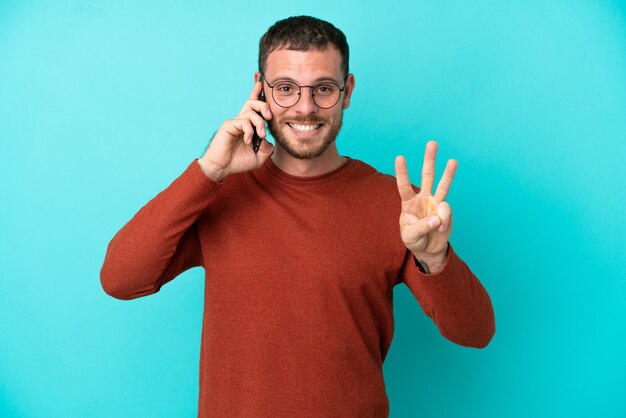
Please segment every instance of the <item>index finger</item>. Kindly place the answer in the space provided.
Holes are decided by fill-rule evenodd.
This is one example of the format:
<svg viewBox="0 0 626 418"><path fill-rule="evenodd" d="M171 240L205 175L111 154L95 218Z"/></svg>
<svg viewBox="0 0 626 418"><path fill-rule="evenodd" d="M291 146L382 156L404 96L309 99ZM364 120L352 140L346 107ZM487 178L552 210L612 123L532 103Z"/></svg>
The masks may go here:
<svg viewBox="0 0 626 418"><path fill-rule="evenodd" d="M255 111L265 119L272 119L272 114L269 105L265 101L261 101L259 97L263 87L262 81L256 81L250 95L248 102L244 105L240 111L240 115L241 114L251 109Z"/></svg>
<svg viewBox="0 0 626 418"><path fill-rule="evenodd" d="M410 182L408 175L408 171L406 165L406 159L402 156L397 156L395 162L395 166L396 176L398 191L403 202L409 200L415 196L416 194Z"/></svg>
<svg viewBox="0 0 626 418"><path fill-rule="evenodd" d="M258 80L260 81L255 82L254 86L251 92L249 99L252 100L259 100L259 96L263 86L262 81Z"/></svg>

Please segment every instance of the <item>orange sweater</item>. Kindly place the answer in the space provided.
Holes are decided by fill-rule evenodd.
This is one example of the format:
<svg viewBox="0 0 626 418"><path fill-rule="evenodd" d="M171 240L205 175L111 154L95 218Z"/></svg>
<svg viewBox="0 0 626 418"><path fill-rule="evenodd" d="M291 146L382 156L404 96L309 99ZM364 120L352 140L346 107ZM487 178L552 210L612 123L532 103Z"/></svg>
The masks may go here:
<svg viewBox="0 0 626 418"><path fill-rule="evenodd" d="M351 159L335 171L313 178L298 178L282 172L270 160L257 170L228 177L218 184L205 177L196 160L169 186L147 204L111 239L101 272L103 290L115 298L130 299L155 293L166 283L193 266L205 267L205 302L201 348L198 416L203 417L388 417L389 405L384 385L382 365L392 340L394 323L392 290L396 284L405 283L444 336L457 344L484 348L496 329L490 298L480 283L450 246L447 264L441 272L431 275L421 274L399 236L400 201L393 176L381 174L367 164Z"/></svg>

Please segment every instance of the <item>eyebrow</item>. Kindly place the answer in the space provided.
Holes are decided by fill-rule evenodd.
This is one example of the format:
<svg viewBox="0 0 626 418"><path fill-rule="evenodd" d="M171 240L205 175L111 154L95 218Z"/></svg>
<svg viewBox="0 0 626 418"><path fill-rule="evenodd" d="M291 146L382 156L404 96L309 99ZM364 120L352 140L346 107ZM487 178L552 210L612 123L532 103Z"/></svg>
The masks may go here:
<svg viewBox="0 0 626 418"><path fill-rule="evenodd" d="M328 81L335 83L339 85L341 83L335 79L331 77L325 76L327 77L320 77L314 80L313 79L313 84L316 84L321 82ZM299 84L300 83L296 80L292 78L287 76L282 76L284 77L277 77L271 82L284 81L291 81L297 84Z"/></svg>

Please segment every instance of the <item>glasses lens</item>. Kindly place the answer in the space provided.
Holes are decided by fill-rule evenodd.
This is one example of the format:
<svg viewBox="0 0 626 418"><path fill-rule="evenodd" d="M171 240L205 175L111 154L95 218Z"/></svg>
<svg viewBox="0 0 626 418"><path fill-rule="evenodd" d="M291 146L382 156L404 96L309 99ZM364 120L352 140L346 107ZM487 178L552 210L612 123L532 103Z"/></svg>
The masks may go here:
<svg viewBox="0 0 626 418"><path fill-rule="evenodd" d="M299 88L297 84L291 82L283 81L276 83L273 89L273 95L274 99L279 106L286 107L290 107L294 105L298 101L299 97Z"/></svg>
<svg viewBox="0 0 626 418"><path fill-rule="evenodd" d="M329 108L334 106L338 102L341 92L339 86L333 83L323 83L315 86L314 91L314 100L317 106L321 108Z"/></svg>

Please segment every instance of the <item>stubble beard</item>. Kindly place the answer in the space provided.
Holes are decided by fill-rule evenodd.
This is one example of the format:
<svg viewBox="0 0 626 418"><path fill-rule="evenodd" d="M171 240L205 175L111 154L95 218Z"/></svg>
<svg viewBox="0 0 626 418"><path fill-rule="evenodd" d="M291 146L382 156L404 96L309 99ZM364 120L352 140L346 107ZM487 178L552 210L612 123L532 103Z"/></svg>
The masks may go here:
<svg viewBox="0 0 626 418"><path fill-rule="evenodd" d="M281 120L271 119L268 124L269 131L275 140L291 157L302 160L307 160L316 158L322 155L335 140L342 126L343 120L343 108L340 117L330 127L329 132L323 137L321 143L316 137L314 145L311 139L288 138L283 132L283 129L291 129ZM329 125L320 119L310 118L289 118L290 121L304 123L324 123L324 127Z"/></svg>

